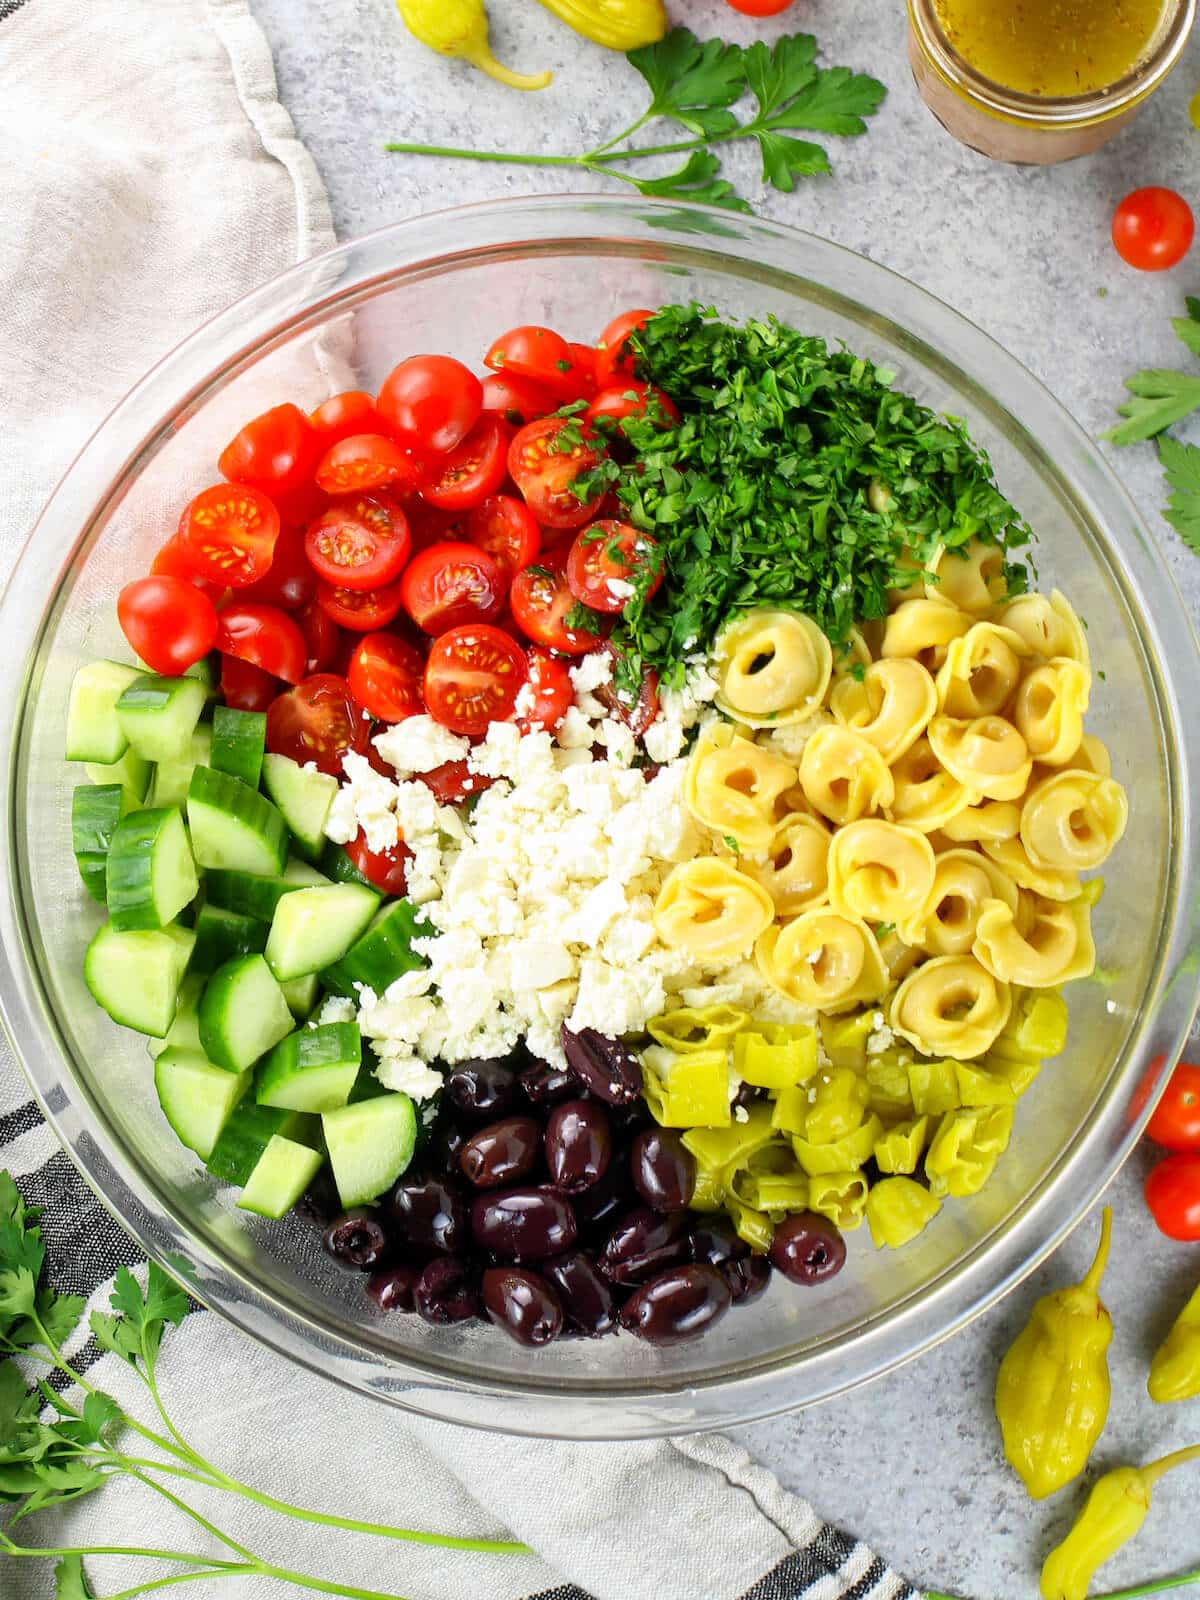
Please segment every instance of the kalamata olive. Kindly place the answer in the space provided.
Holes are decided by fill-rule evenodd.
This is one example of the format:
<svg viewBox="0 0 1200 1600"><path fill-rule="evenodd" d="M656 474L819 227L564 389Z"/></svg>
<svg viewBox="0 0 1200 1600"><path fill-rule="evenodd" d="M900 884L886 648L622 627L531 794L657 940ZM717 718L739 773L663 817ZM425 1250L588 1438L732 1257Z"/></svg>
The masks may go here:
<svg viewBox="0 0 1200 1600"><path fill-rule="evenodd" d="M480 1314L480 1302L473 1272L467 1262L460 1257L447 1255L435 1258L426 1264L415 1281L413 1297L416 1311L425 1320L438 1326L468 1320Z"/></svg>
<svg viewBox="0 0 1200 1600"><path fill-rule="evenodd" d="M366 1284L366 1293L384 1311L410 1312L414 1310L414 1290L422 1268L415 1263L400 1263L373 1274Z"/></svg>
<svg viewBox="0 0 1200 1600"><path fill-rule="evenodd" d="M637 1202L629 1177L624 1151L614 1150L606 1171L594 1185L573 1197L573 1205L580 1230L589 1234L605 1237L617 1219Z"/></svg>
<svg viewBox="0 0 1200 1600"><path fill-rule="evenodd" d="M475 1133L464 1143L460 1156L461 1170L476 1187L493 1188L512 1183L524 1177L532 1170L538 1159L541 1136L539 1124L530 1117L509 1117L488 1125Z"/></svg>
<svg viewBox="0 0 1200 1600"><path fill-rule="evenodd" d="M790 1214L776 1227L770 1253L771 1263L793 1282L806 1286L820 1283L834 1276L841 1270L846 1258L846 1246L841 1233L827 1218L812 1212Z"/></svg>
<svg viewBox="0 0 1200 1600"><path fill-rule="evenodd" d="M733 1107L738 1108L749 1109L760 1097L761 1092L759 1088L743 1081L739 1086L731 1103Z"/></svg>
<svg viewBox="0 0 1200 1600"><path fill-rule="evenodd" d="M750 1255L750 1246L736 1232L731 1222L723 1215L714 1214L703 1216L693 1227L691 1233L691 1259L698 1264L712 1265L721 1268L727 1263L745 1258Z"/></svg>
<svg viewBox="0 0 1200 1600"><path fill-rule="evenodd" d="M343 1265L362 1271L372 1271L386 1256L388 1245L387 1234L378 1216L369 1209L360 1207L347 1211L333 1221L325 1231L323 1242L327 1252Z"/></svg>
<svg viewBox="0 0 1200 1600"><path fill-rule="evenodd" d="M607 1169L612 1153L613 1143L608 1117L602 1105L593 1100L573 1099L553 1108L547 1120L544 1141L546 1158L551 1180L555 1187L571 1194L579 1193L595 1184Z"/></svg>
<svg viewBox="0 0 1200 1600"><path fill-rule="evenodd" d="M642 1284L665 1269L687 1261L690 1252L689 1219L686 1213L661 1214L639 1206L627 1214L612 1231L597 1262L600 1269L610 1280L623 1284Z"/></svg>
<svg viewBox="0 0 1200 1600"><path fill-rule="evenodd" d="M315 1223L324 1228L343 1211L331 1170L326 1166L319 1172L294 1208L295 1215Z"/></svg>
<svg viewBox="0 0 1200 1600"><path fill-rule="evenodd" d="M633 1141L630 1158L630 1168L633 1185L645 1203L656 1211L667 1212L686 1209L695 1193L696 1159L682 1144L680 1135L670 1130L654 1128L638 1134Z"/></svg>
<svg viewBox="0 0 1200 1600"><path fill-rule="evenodd" d="M629 1104L640 1096L643 1083L641 1063L634 1051L620 1040L609 1038L590 1028L574 1032L563 1023L560 1030L560 1038L568 1066L582 1085L595 1097L608 1105Z"/></svg>
<svg viewBox="0 0 1200 1600"><path fill-rule="evenodd" d="M473 1121L488 1122L504 1117L512 1107L515 1099L517 1082L513 1068L504 1061L483 1059L462 1062L454 1066L445 1077L445 1095L463 1115Z"/></svg>
<svg viewBox="0 0 1200 1600"><path fill-rule="evenodd" d="M406 1174L392 1190L387 1202L388 1212L398 1234L415 1251L453 1253L464 1248L468 1242L466 1201L462 1191L451 1182L428 1174Z"/></svg>
<svg viewBox="0 0 1200 1600"><path fill-rule="evenodd" d="M482 1277L482 1300L487 1317L519 1343L531 1346L545 1345L557 1337L562 1330L564 1318L563 1307L555 1290L541 1275L526 1268L511 1266L488 1267Z"/></svg>
<svg viewBox="0 0 1200 1600"><path fill-rule="evenodd" d="M544 1061L536 1060L519 1074L519 1085L526 1098L533 1107L543 1110L566 1099L576 1097L579 1092L579 1082L569 1070L554 1067Z"/></svg>
<svg viewBox="0 0 1200 1600"><path fill-rule="evenodd" d="M616 1325L616 1309L611 1288L597 1270L594 1261L583 1251L576 1251L545 1261L542 1271L558 1292L569 1326L588 1336L599 1336L610 1332Z"/></svg>
<svg viewBox="0 0 1200 1600"><path fill-rule="evenodd" d="M476 1241L480 1247L500 1258L510 1260L541 1259L561 1253L574 1243L577 1231L576 1219L570 1204L564 1197L548 1187L532 1186L501 1191L490 1191L476 1196L471 1208L471 1226Z"/></svg>
<svg viewBox="0 0 1200 1600"><path fill-rule="evenodd" d="M727 1311L731 1303L730 1289L718 1270L707 1266L690 1264L670 1268L643 1285L624 1303L619 1319L622 1326L648 1342L660 1346L672 1345L700 1336Z"/></svg>
<svg viewBox="0 0 1200 1600"><path fill-rule="evenodd" d="M645 1099L639 1098L627 1104L609 1107L609 1117L615 1140L619 1142L631 1140L642 1129L654 1125L652 1116Z"/></svg>
<svg viewBox="0 0 1200 1600"><path fill-rule="evenodd" d="M767 1289L772 1273L771 1263L765 1255L752 1254L736 1259L727 1261L716 1268L730 1288L733 1304L738 1305L757 1299Z"/></svg>
<svg viewBox="0 0 1200 1600"><path fill-rule="evenodd" d="M461 1152L467 1138L467 1132L454 1121L444 1117L436 1125L431 1136L424 1159L430 1170L440 1176L457 1178L461 1172L459 1163Z"/></svg>

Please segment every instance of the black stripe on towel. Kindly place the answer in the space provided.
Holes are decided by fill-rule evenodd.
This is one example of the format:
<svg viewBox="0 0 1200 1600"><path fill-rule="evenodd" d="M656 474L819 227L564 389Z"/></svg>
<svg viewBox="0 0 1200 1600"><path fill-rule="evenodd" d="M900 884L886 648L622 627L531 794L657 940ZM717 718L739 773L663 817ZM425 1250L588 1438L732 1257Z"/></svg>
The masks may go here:
<svg viewBox="0 0 1200 1600"><path fill-rule="evenodd" d="M13 14L25 3L25 0L0 0L0 21Z"/></svg>

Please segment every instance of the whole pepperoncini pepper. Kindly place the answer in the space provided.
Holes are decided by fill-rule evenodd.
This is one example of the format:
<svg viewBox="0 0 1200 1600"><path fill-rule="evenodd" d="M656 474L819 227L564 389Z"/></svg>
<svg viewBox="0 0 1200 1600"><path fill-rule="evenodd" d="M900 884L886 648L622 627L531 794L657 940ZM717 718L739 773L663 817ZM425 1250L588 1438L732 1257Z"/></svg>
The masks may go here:
<svg viewBox="0 0 1200 1600"><path fill-rule="evenodd" d="M1151 1398L1158 1403L1168 1403L1200 1396L1200 1286L1199 1285L1180 1314L1163 1344L1156 1353L1151 1365L1147 1387Z"/></svg>
<svg viewBox="0 0 1200 1600"><path fill-rule="evenodd" d="M608 48L625 52L657 42L663 38L667 29L667 20L662 0L540 0L546 9L586 37Z"/></svg>
<svg viewBox="0 0 1200 1600"><path fill-rule="evenodd" d="M548 72L532 75L519 74L497 62L490 50L487 15L483 0L397 0L397 8L409 31L421 42L444 56L464 59L502 83L521 90L535 90L547 87L553 76Z"/></svg>
<svg viewBox="0 0 1200 1600"><path fill-rule="evenodd" d="M996 1384L995 1411L1002 1430L1006 1457L1023 1481L1031 1497L1041 1500L1081 1473L1107 1418L1111 1388L1106 1354L1113 1335L1111 1319L1098 1294L1111 1240L1111 1208L1104 1208L1101 1238L1092 1266L1081 1284L1045 1295L1035 1304L1029 1321L1001 1363Z"/></svg>
<svg viewBox="0 0 1200 1600"><path fill-rule="evenodd" d="M1043 1600L1085 1600L1094 1571L1140 1531L1150 1508L1152 1487L1164 1473L1191 1460L1200 1459L1200 1445L1176 1452L1142 1469L1124 1467L1108 1472L1096 1482L1080 1515L1065 1539L1048 1555L1042 1569L1040 1590Z"/></svg>

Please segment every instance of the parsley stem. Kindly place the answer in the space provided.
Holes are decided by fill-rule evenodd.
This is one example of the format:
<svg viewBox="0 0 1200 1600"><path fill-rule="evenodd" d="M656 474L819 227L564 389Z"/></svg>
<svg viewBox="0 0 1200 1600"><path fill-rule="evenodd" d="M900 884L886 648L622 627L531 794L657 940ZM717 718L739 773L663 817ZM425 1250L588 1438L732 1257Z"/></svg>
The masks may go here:
<svg viewBox="0 0 1200 1600"><path fill-rule="evenodd" d="M584 167L590 166L590 158L586 156L560 156L536 153L515 153L487 151L399 142L387 142L383 147L386 152L500 163L541 166Z"/></svg>
<svg viewBox="0 0 1200 1600"><path fill-rule="evenodd" d="M149 1489L166 1500L205 1531L236 1554L250 1561L258 1560L249 1549L218 1528L201 1513L182 1500L163 1485L156 1483L142 1472L130 1468L129 1475Z"/></svg>
<svg viewBox="0 0 1200 1600"><path fill-rule="evenodd" d="M107 1600L133 1600L137 1597L157 1590L197 1581L203 1581L215 1576L223 1578L260 1575L257 1567L242 1566L227 1569L207 1568L148 1581L122 1591Z"/></svg>
<svg viewBox="0 0 1200 1600"><path fill-rule="evenodd" d="M662 114L652 105L643 115L603 144L588 152L585 160L604 155L616 145L631 137L650 122L659 118Z"/></svg>
<svg viewBox="0 0 1200 1600"><path fill-rule="evenodd" d="M1138 1600L1142 1597L1187 1586L1200 1581L1200 1567L1192 1571L1099 1596L1097 1600Z"/></svg>
<svg viewBox="0 0 1200 1600"><path fill-rule="evenodd" d="M218 1571L223 1575L227 1571L240 1571L244 1564L210 1556L200 1556L193 1553L141 1547L91 1545L66 1548L38 1548L18 1546L0 1532L0 1549L11 1558L56 1559L66 1556L105 1556L166 1561L193 1567L204 1567Z"/></svg>

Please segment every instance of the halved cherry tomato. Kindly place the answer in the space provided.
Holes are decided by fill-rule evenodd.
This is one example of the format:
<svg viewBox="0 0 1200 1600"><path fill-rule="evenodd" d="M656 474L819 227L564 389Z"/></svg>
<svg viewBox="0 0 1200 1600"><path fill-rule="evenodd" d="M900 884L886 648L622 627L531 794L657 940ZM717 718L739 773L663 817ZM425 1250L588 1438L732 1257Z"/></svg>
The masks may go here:
<svg viewBox="0 0 1200 1600"><path fill-rule="evenodd" d="M392 370L379 391L377 409L387 430L409 449L423 456L445 454L454 448L474 426L482 409L482 386L480 380L456 359L441 355L423 355L407 359Z"/></svg>
<svg viewBox="0 0 1200 1600"><path fill-rule="evenodd" d="M273 497L283 526L304 527L329 506L329 497L310 479L289 494Z"/></svg>
<svg viewBox="0 0 1200 1600"><path fill-rule="evenodd" d="M305 678L323 672L334 666L341 636L338 626L320 605L315 596L296 615L296 620L305 639L306 651Z"/></svg>
<svg viewBox="0 0 1200 1600"><path fill-rule="evenodd" d="M626 343L630 334L651 319L654 314L651 310L637 309L623 313L607 325L598 340L595 373L597 385L602 389L616 381L617 374L634 375L634 358Z"/></svg>
<svg viewBox="0 0 1200 1600"><path fill-rule="evenodd" d="M484 358L484 365L494 371L532 380L545 385L555 394L560 395L578 381L578 373L567 342L551 329L536 325L522 325L506 332L493 343Z"/></svg>
<svg viewBox="0 0 1200 1600"><path fill-rule="evenodd" d="M414 774L414 781L419 781L426 785L441 805L459 805L471 795L480 793L492 786L495 779L472 772L466 760L447 762L426 773Z"/></svg>
<svg viewBox="0 0 1200 1600"><path fill-rule="evenodd" d="M118 621L133 651L155 672L171 677L183 672L213 649L219 621L212 600L185 578L159 574L135 580L122 588L117 601Z"/></svg>
<svg viewBox="0 0 1200 1600"><path fill-rule="evenodd" d="M507 450L510 435L505 424L493 415L482 416L469 434L451 451L432 464L422 491L423 498L436 508L458 512L469 509L497 490L507 476Z"/></svg>
<svg viewBox="0 0 1200 1600"><path fill-rule="evenodd" d="M663 578L661 555L656 541L630 524L613 520L601 520L583 530L574 541L566 565L567 584L577 600L594 610L610 614L620 613L635 592L634 578L640 586L646 581L645 594L647 598L655 593Z"/></svg>
<svg viewBox="0 0 1200 1600"><path fill-rule="evenodd" d="M346 853L357 870L385 895L401 898L407 891L407 862L412 859L412 853L402 841L388 850L372 851L367 844L364 833L361 829L356 837L345 845Z"/></svg>
<svg viewBox="0 0 1200 1600"><path fill-rule="evenodd" d="M419 649L392 633L376 632L365 635L358 641L350 658L347 675L350 690L356 701L375 718L393 723L425 711L422 686L425 663Z"/></svg>
<svg viewBox="0 0 1200 1600"><path fill-rule="evenodd" d="M568 626L565 620L578 604L568 586L560 565L552 558L543 557L541 562L518 571L512 582L510 602L515 619L527 638L552 650L571 655L584 655L596 647L604 619L595 614L596 631Z"/></svg>
<svg viewBox="0 0 1200 1600"><path fill-rule="evenodd" d="M316 575L335 586L357 590L372 590L397 579L408 559L412 542L407 520L399 505L384 494L359 494L337 502L311 524L305 536L305 551Z"/></svg>
<svg viewBox="0 0 1200 1600"><path fill-rule="evenodd" d="M508 469L538 523L554 529L574 529L590 520L604 491L601 487L584 500L571 488L579 476L597 466L604 452L603 443L590 428L576 420L550 417L527 425L516 434L509 449Z"/></svg>
<svg viewBox="0 0 1200 1600"><path fill-rule="evenodd" d="M589 423L601 418L617 424L630 417L642 418L649 415L651 419L662 426L678 423L680 414L673 401L661 391L633 378L627 378L601 390L590 404L586 413Z"/></svg>
<svg viewBox="0 0 1200 1600"><path fill-rule="evenodd" d="M428 504L419 496L414 495L406 500L404 508L412 539L412 553L416 554L437 543L459 538L458 530L464 519L460 512L443 510Z"/></svg>
<svg viewBox="0 0 1200 1600"><path fill-rule="evenodd" d="M398 616L403 606L402 579L375 590L361 591L338 587L323 580L318 582L316 598L317 604L333 622L354 632L370 632L384 627Z"/></svg>
<svg viewBox="0 0 1200 1600"><path fill-rule="evenodd" d="M593 346L570 341L568 346L576 374L576 378L582 390L582 398L595 393L596 387L596 372L597 352Z"/></svg>
<svg viewBox="0 0 1200 1600"><path fill-rule="evenodd" d="M559 397L545 386L510 373L494 373L483 379L483 411L498 414L506 422L515 427L548 415L557 409L560 402Z"/></svg>
<svg viewBox="0 0 1200 1600"><path fill-rule="evenodd" d="M560 723L574 700L574 690L567 665L536 646L527 650L528 680L522 700L531 702L517 717L518 724L524 734L540 731L552 732Z"/></svg>
<svg viewBox="0 0 1200 1600"><path fill-rule="evenodd" d="M289 683L296 684L305 676L307 645L301 629L291 617L277 608L253 602L236 601L219 612L215 646L224 654L238 657Z"/></svg>
<svg viewBox="0 0 1200 1600"><path fill-rule="evenodd" d="M151 575L177 577L189 582L216 603L223 596L228 592L226 584L213 582L196 571L191 553L177 532L158 550L151 564Z"/></svg>
<svg viewBox="0 0 1200 1600"><path fill-rule="evenodd" d="M382 488L392 485L415 488L421 477L421 467L408 452L385 434L355 434L339 441L328 450L317 465L315 477L318 486L328 494L339 495Z"/></svg>
<svg viewBox="0 0 1200 1600"><path fill-rule="evenodd" d="M1154 1168L1146 1179L1144 1191L1146 1201L1160 1230L1170 1238L1183 1241L1200 1241L1200 1152L1189 1151L1172 1154Z"/></svg>
<svg viewBox="0 0 1200 1600"><path fill-rule="evenodd" d="M221 655L220 685L225 704L234 709L249 711L266 711L277 697L286 690L282 682L252 663L230 655Z"/></svg>
<svg viewBox="0 0 1200 1600"><path fill-rule="evenodd" d="M541 545L541 534L533 515L522 502L508 495L498 494L489 497L473 508L466 519L465 540L490 554L507 578L534 561Z"/></svg>
<svg viewBox="0 0 1200 1600"><path fill-rule="evenodd" d="M203 490L185 507L178 531L188 557L202 576L222 586L243 587L263 577L271 564L280 529L280 516L272 501L252 487L220 483Z"/></svg>
<svg viewBox="0 0 1200 1600"><path fill-rule="evenodd" d="M232 482L249 485L269 495L285 495L301 487L309 477L320 448L308 418L297 406L289 402L275 407L248 422L221 453L217 464L221 474Z"/></svg>
<svg viewBox="0 0 1200 1600"><path fill-rule="evenodd" d="M1137 270L1157 271L1171 268L1184 258L1192 244L1195 232L1195 220L1190 206L1177 192L1164 187L1148 186L1130 193L1118 205L1114 213L1111 230L1114 247L1125 262Z"/></svg>
<svg viewBox="0 0 1200 1600"><path fill-rule="evenodd" d="M1176 1151L1200 1151L1200 1066L1180 1061L1175 1069L1164 1094L1149 1121L1146 1131L1149 1137L1164 1148Z"/></svg>
<svg viewBox="0 0 1200 1600"><path fill-rule="evenodd" d="M658 673L651 667L643 672L636 697L630 697L630 692L616 686L620 676L615 670L621 658L620 652L609 642L600 647L611 657L614 667L613 682L599 685L593 692L595 696L607 710L619 717L637 737L641 737L657 718L660 710Z"/></svg>
<svg viewBox="0 0 1200 1600"><path fill-rule="evenodd" d="M276 542L271 566L263 577L239 591L239 599L251 600L275 606L290 612L296 612L308 603L315 592L316 578L306 557L304 530L297 526L284 526Z"/></svg>
<svg viewBox="0 0 1200 1600"><path fill-rule="evenodd" d="M342 776L342 758L349 751L363 753L369 746L371 722L354 700L344 679L332 674L321 674L306 678L295 688L277 697L267 713L266 746L271 752L287 756L302 765L311 760L321 771L338 777Z"/></svg>
<svg viewBox="0 0 1200 1600"><path fill-rule="evenodd" d="M425 668L424 693L430 715L444 726L462 735L484 734L491 722L509 720L528 672L525 655L519 644L501 629L473 623L443 632L431 646Z"/></svg>
<svg viewBox="0 0 1200 1600"><path fill-rule="evenodd" d="M323 449L341 440L357 434L379 432L381 425L373 397L365 391L349 390L333 396L314 409L309 415L309 421Z"/></svg>
<svg viewBox="0 0 1200 1600"><path fill-rule="evenodd" d="M429 547L411 560L400 582L404 611L427 634L436 635L463 624L489 622L498 615L504 605L506 582L498 563L486 552L468 543L447 541Z"/></svg>

